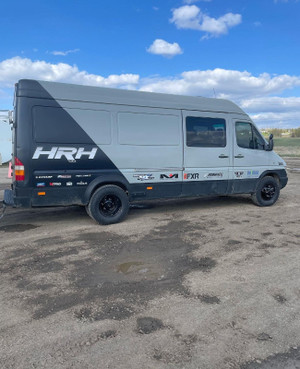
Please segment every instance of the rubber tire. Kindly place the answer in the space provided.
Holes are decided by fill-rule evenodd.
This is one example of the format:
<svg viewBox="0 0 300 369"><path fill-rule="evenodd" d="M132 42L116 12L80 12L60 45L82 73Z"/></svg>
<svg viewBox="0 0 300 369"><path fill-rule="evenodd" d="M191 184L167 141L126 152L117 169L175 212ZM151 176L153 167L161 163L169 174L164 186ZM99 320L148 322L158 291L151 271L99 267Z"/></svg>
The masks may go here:
<svg viewBox="0 0 300 369"><path fill-rule="evenodd" d="M88 216L92 218L92 214L91 216L89 209L89 204L85 206L86 214L87 212Z"/></svg>
<svg viewBox="0 0 300 369"><path fill-rule="evenodd" d="M94 192L86 209L89 216L93 218L97 222L103 225L114 224L122 221L126 216L129 210L129 202L128 197L124 190L119 187L115 185L106 185L101 187ZM105 197L110 195L118 198L121 204L119 209L116 214L112 215L106 215L100 210L100 206L101 200Z"/></svg>
<svg viewBox="0 0 300 369"><path fill-rule="evenodd" d="M252 201L258 206L270 206L272 205L278 200L280 192L280 189L278 181L274 178L270 176L264 176L260 181L257 187L256 192L252 194ZM275 192L271 199L264 199L262 190L268 185L273 186L275 190Z"/></svg>

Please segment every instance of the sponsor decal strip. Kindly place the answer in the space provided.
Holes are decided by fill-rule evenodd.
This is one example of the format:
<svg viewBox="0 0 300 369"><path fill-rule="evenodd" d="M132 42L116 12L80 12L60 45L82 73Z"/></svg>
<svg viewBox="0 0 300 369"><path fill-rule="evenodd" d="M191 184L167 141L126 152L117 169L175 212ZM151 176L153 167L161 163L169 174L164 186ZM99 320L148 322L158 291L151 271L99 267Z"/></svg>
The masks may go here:
<svg viewBox="0 0 300 369"><path fill-rule="evenodd" d="M178 179L178 174L160 174L160 179Z"/></svg>
<svg viewBox="0 0 300 369"><path fill-rule="evenodd" d="M84 186L88 185L88 182L87 182L79 181L81 182L76 182L76 185L79 186Z"/></svg>
<svg viewBox="0 0 300 369"><path fill-rule="evenodd" d="M151 180L155 178L153 175L154 174L134 174L133 177L140 181L144 181Z"/></svg>
<svg viewBox="0 0 300 369"><path fill-rule="evenodd" d="M199 179L200 177L199 173L184 173L184 177L183 175L184 180L190 180L188 179L192 180Z"/></svg>
<svg viewBox="0 0 300 369"><path fill-rule="evenodd" d="M244 171L238 171L234 172L236 178L242 178L243 177Z"/></svg>
<svg viewBox="0 0 300 369"><path fill-rule="evenodd" d="M218 173L211 172L213 173L208 173L204 175L204 178L221 178L223 177L223 173L221 172L216 172Z"/></svg>
<svg viewBox="0 0 300 369"><path fill-rule="evenodd" d="M57 178L64 179L68 179L72 177L72 175L69 175L66 174L62 175L58 175Z"/></svg>

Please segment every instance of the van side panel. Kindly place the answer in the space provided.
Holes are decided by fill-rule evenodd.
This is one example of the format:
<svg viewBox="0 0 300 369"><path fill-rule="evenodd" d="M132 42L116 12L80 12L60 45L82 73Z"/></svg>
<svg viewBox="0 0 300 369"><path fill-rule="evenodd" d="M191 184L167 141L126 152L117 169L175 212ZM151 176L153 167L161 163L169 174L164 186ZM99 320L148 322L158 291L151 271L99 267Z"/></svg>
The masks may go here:
<svg viewBox="0 0 300 369"><path fill-rule="evenodd" d="M250 193L254 191L261 175L269 173L279 179L282 187L287 183L286 172L273 154L271 161L260 172L255 168L256 162L243 164L244 152L241 148L236 146L233 123L234 119L240 121L249 119L237 105L225 100L210 99L109 89L25 80L21 80L16 89L16 108L14 134L14 158L18 158L25 167L25 181L13 181L13 195L16 206L49 206L78 204L86 206L94 190L105 184L116 184L127 192L130 200L197 196L201 195L235 193ZM272 152L261 151L260 156L271 158ZM210 137L212 145L206 145L205 137ZM208 120L207 127L203 126L203 119ZM271 172L266 172L271 165Z"/></svg>
<svg viewBox="0 0 300 369"><path fill-rule="evenodd" d="M25 168L25 181L18 182L14 180L13 185L14 198L16 206L37 206L83 204L84 195L89 184L100 175L104 177L108 175L120 178L127 184L126 180L114 164L101 149L81 127L74 118L53 99L49 95L48 99L17 97L16 133L14 154L23 164ZM97 113L100 118L100 125L103 130L102 144L109 144L111 139L110 135L111 117L110 112L102 111ZM85 111L84 116L88 119L96 115L95 111Z"/></svg>

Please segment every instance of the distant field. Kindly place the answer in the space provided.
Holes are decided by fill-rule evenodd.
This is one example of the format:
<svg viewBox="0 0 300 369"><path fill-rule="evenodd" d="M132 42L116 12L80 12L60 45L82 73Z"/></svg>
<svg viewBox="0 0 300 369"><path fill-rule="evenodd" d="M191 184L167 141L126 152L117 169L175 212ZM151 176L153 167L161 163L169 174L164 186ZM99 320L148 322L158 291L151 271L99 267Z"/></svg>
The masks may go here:
<svg viewBox="0 0 300 369"><path fill-rule="evenodd" d="M283 137L279 138L274 138L274 149L277 153L283 157L300 157L300 139L299 137L295 138L286 137Z"/></svg>
<svg viewBox="0 0 300 369"><path fill-rule="evenodd" d="M300 137L293 138L287 137L283 137L279 138L274 138L274 145L275 147L279 146L286 147L297 147L297 145L300 149Z"/></svg>

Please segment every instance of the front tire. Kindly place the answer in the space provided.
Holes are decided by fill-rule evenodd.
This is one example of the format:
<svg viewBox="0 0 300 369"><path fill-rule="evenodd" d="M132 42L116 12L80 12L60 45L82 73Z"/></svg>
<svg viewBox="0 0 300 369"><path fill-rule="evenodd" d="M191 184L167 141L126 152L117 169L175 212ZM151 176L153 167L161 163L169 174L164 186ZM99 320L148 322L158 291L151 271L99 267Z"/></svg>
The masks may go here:
<svg viewBox="0 0 300 369"><path fill-rule="evenodd" d="M87 207L87 212L94 220L100 224L105 225L117 223L122 221L126 216L128 212L129 208L129 202L128 197L124 190L117 186L113 185L105 185L94 192Z"/></svg>
<svg viewBox="0 0 300 369"><path fill-rule="evenodd" d="M258 206L270 206L274 204L278 199L280 192L280 188L278 183L275 178L274 178L270 176L264 176L260 181L254 194L252 194L252 199L254 203Z"/></svg>

